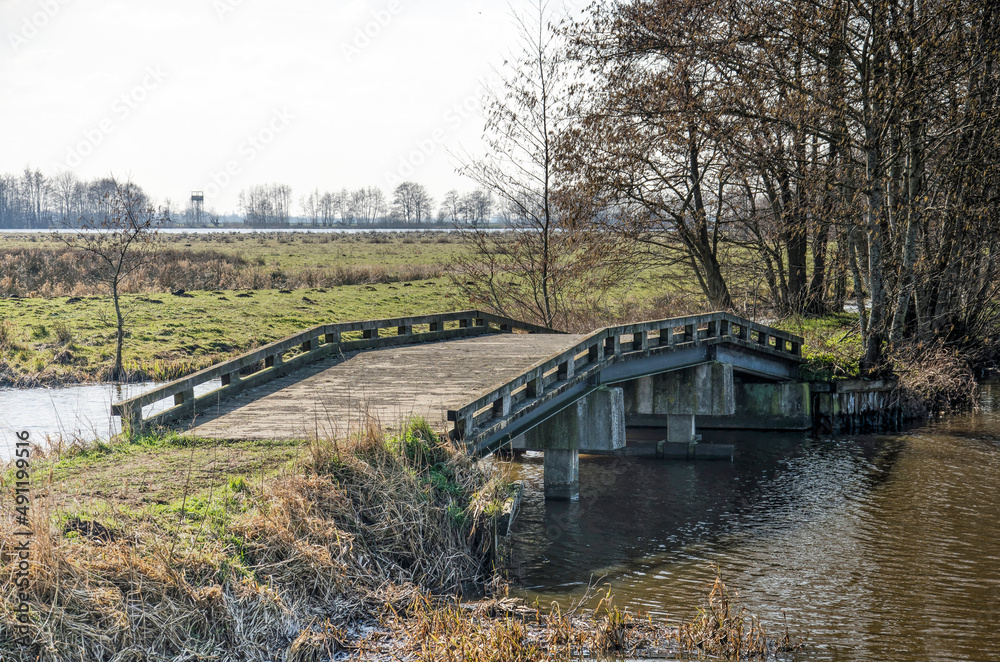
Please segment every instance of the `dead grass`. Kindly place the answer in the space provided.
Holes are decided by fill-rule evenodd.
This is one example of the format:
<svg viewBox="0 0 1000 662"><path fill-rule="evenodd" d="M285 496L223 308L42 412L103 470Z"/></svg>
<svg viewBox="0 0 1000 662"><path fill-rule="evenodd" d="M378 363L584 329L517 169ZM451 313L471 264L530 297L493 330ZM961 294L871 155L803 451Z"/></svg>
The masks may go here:
<svg viewBox="0 0 1000 662"><path fill-rule="evenodd" d="M769 636L755 614L739 604L738 597L727 589L720 575L717 575L704 607L700 608L697 616L690 622L681 625L676 636L681 649L687 652L730 660L766 659L776 654L796 650L787 632L777 637Z"/></svg>
<svg viewBox="0 0 1000 662"><path fill-rule="evenodd" d="M346 633L392 607L401 609L424 591L457 592L491 573L487 542L492 542L487 502L501 493L499 480L444 444L422 424L414 423L393 439L372 428L352 440L313 443L294 468L262 482L234 480L223 486L195 492L188 470L183 498L161 508L129 509L123 505L92 512L56 505L41 477L37 475L29 517L32 536L29 581L21 596L17 584L19 529L12 485L4 485L0 515L0 658L54 661L196 659L228 660L323 659L352 645ZM24 629L30 645L17 647L19 597L30 606L31 617Z"/></svg>
<svg viewBox="0 0 1000 662"><path fill-rule="evenodd" d="M908 418L924 418L928 416L968 409L976 405L977 383L969 358L960 353L957 348L949 348L937 343L927 344L908 343L895 350L892 357L893 371L899 378L898 394L905 414Z"/></svg>
<svg viewBox="0 0 1000 662"><path fill-rule="evenodd" d="M305 265L284 267L246 258L242 255L210 250L191 250L164 248L125 281L123 291L130 293L160 293L181 290L208 290L300 289L405 282L438 278L445 272L445 266L422 264L347 264ZM89 255L72 249L18 248L0 252L0 297L28 297L93 296L106 294L98 275L100 265Z"/></svg>
<svg viewBox="0 0 1000 662"><path fill-rule="evenodd" d="M564 612L555 602L546 610L501 595L469 604L419 596L402 612L393 612L386 622L387 633L378 633L361 642L357 652L362 659L413 660L419 662L552 662L586 659L609 660L708 657L729 660L770 659L776 654L796 650L787 634L774 638L767 635L754 614L739 606L718 578L697 616L692 622L674 626L618 608L608 590L593 610L582 610L586 597Z"/></svg>

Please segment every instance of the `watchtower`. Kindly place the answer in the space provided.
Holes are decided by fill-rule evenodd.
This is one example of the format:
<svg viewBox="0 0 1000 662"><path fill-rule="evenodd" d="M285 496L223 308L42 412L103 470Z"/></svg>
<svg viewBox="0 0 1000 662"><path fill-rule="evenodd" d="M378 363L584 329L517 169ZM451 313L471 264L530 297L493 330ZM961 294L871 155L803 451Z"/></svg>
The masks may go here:
<svg viewBox="0 0 1000 662"><path fill-rule="evenodd" d="M203 191L193 191L191 197L191 207L193 215L193 221L196 226L200 226L202 222L204 207L204 196Z"/></svg>

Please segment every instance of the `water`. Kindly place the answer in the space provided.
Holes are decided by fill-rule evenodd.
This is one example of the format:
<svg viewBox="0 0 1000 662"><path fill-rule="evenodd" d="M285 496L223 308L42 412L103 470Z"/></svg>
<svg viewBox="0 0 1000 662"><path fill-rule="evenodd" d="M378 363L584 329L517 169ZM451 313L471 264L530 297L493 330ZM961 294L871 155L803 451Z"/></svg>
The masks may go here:
<svg viewBox="0 0 1000 662"><path fill-rule="evenodd" d="M785 627L807 647L792 660L835 661L1000 660L1000 385L984 388L981 412L954 417L900 435L811 440L802 435L740 433L729 438L737 446L733 462L679 462L640 458L585 457L581 461L581 501L545 503L541 495L541 457L536 455L514 465L514 472L528 483L515 531L513 570L525 596L566 603L581 596L589 582L612 586L618 603L674 622L691 617L719 568L727 582L773 631ZM127 387L100 385L47 389L0 389L0 459L11 457L15 431L28 430L36 443L46 437L89 440L117 433L117 419L109 416L111 402L134 395L155 384ZM217 386L211 383L199 387L199 395Z"/></svg>
<svg viewBox="0 0 1000 662"><path fill-rule="evenodd" d="M11 459L15 448L15 432L29 431L31 441L44 447L59 440L65 443L80 442L88 443L100 439L107 439L120 431L120 419L111 415L111 403L135 396L160 384L152 382L127 385L102 384L26 389L0 388L0 462ZM167 399L143 408L145 417L172 407L172 399ZM221 383L216 380L195 387L195 395L199 396L219 387Z"/></svg>
<svg viewBox="0 0 1000 662"><path fill-rule="evenodd" d="M1000 660L1000 386L984 387L981 412L954 417L900 435L811 440L801 435L741 434L730 436L737 449L733 462L676 462L639 458L581 458L581 501L545 503L541 496L541 458L531 456L513 466L528 488L514 533L513 572L527 598L566 604L580 596L589 582L612 587L617 603L675 622L692 617L719 569L728 586L773 630L787 629L806 648L789 659L827 661Z"/></svg>

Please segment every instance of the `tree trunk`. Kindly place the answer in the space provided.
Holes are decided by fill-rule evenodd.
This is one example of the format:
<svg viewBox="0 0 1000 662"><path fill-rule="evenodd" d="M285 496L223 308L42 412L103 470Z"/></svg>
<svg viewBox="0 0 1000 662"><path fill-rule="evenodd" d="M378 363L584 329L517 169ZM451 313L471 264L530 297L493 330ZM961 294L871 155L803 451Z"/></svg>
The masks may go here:
<svg viewBox="0 0 1000 662"><path fill-rule="evenodd" d="M124 319L121 311L118 287L118 283L114 282L112 287L112 291L117 323L116 348L115 362L112 373L112 381L121 381L124 377L122 356L124 339Z"/></svg>

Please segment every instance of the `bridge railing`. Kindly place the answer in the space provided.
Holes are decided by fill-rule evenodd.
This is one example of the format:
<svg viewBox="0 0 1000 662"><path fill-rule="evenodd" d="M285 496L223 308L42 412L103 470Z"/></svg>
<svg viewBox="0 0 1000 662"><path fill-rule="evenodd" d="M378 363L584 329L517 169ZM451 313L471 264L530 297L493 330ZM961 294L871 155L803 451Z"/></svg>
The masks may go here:
<svg viewBox="0 0 1000 662"><path fill-rule="evenodd" d="M612 361L705 343L729 342L787 359L801 360L802 337L722 312L705 314L629 324L601 329L586 337L573 347L534 366L518 377L494 389L461 408L447 411L448 421L455 423L450 435L456 440L471 439L476 431L500 426L513 417L530 402L553 397L590 376Z"/></svg>
<svg viewBox="0 0 1000 662"><path fill-rule="evenodd" d="M112 405L112 414L121 417L124 429L138 430L144 426L164 424L187 417L241 391L277 378L305 365L337 353L480 335L488 333L561 333L552 329L475 310L448 313L318 325L187 376L167 383L134 397ZM144 419L142 409L172 399L172 407ZM217 380L220 386L195 398L195 388Z"/></svg>

